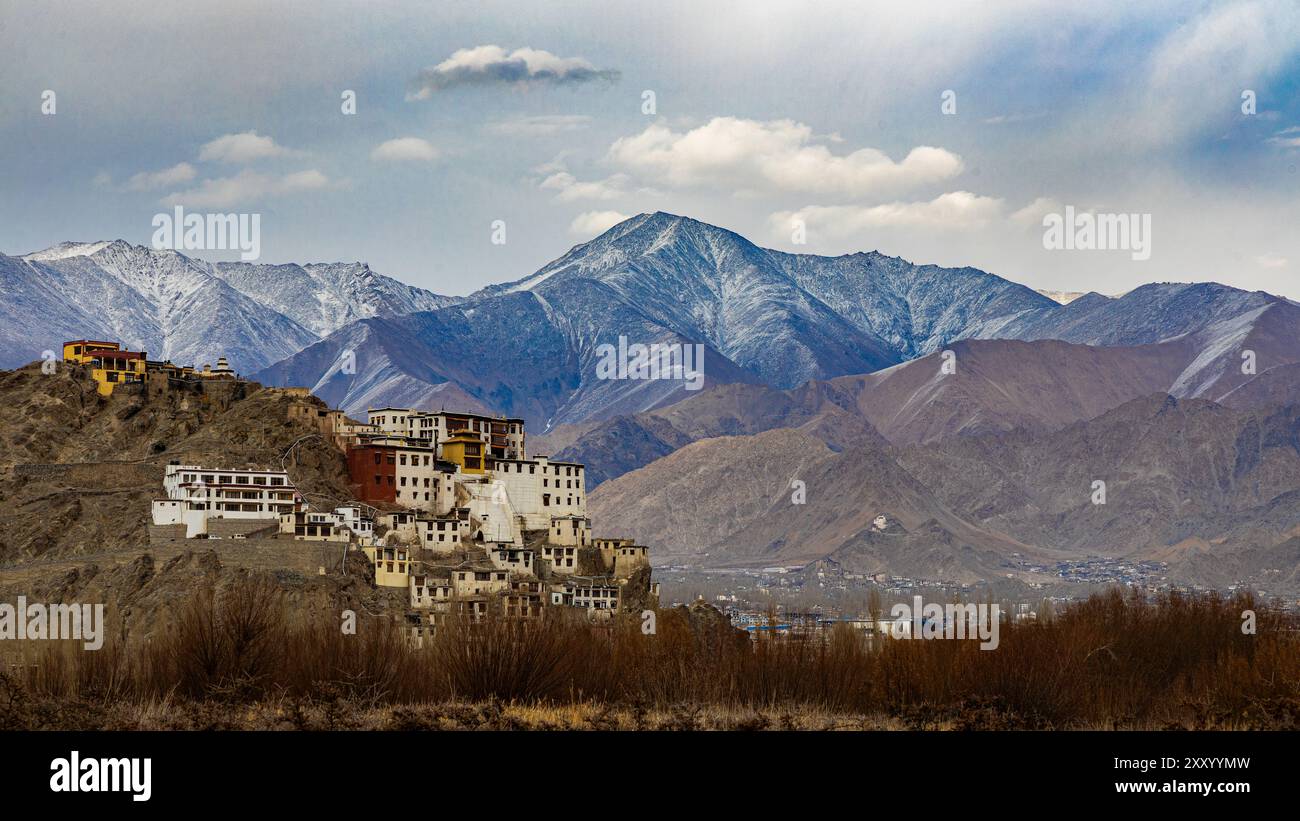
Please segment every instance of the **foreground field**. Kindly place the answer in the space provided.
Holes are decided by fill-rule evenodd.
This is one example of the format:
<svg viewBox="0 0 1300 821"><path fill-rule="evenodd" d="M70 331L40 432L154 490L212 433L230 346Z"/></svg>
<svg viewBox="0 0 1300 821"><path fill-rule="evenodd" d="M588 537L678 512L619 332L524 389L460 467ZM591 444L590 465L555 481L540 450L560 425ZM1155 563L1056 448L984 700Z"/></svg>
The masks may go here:
<svg viewBox="0 0 1300 821"><path fill-rule="evenodd" d="M664 708L592 703L522 705L497 702L386 705L376 706L344 700L283 699L248 703L178 700L112 703L101 700L35 699L3 709L4 729L35 730L174 731L724 731L858 731L1101 730L1229 730L1300 729L1295 702L1283 719L1260 712L1206 722L1194 720L1159 723L1064 724L1027 720L996 703L944 707L919 705L903 715L839 713L812 706L749 708L687 703Z"/></svg>
<svg viewBox="0 0 1300 821"><path fill-rule="evenodd" d="M860 634L843 627L817 639L752 641L705 604L661 611L653 634L643 634L639 620L597 628L578 620L449 622L427 646L410 649L387 618L361 622L354 636L332 624L295 618L276 586L249 576L244 581L194 595L149 640L87 652L72 644L49 645L9 661L0 679L0 729L537 729L651 730L1016 729L1300 729L1300 647L1293 619L1241 599L1165 597L1153 602L1117 592L1092 598L1040 623L1003 625L999 649L982 651L975 641L887 640L874 647ZM1243 610L1256 612L1256 631L1242 632Z"/></svg>

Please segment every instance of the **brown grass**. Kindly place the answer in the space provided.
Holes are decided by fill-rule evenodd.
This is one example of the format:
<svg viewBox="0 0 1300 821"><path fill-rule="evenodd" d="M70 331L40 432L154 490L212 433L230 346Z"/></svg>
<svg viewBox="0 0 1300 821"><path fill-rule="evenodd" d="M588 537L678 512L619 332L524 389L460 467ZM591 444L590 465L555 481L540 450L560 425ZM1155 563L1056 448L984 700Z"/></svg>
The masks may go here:
<svg viewBox="0 0 1300 821"><path fill-rule="evenodd" d="M421 650L409 649L387 619L361 620L356 635L344 635L333 620L297 618L272 583L250 580L218 592L200 591L176 611L168 629L147 643L83 652L76 643L47 646L27 663L0 674L0 728L399 728L812 729L895 727L942 729L993 728L1300 728L1300 651L1294 621L1243 598L1165 596L1154 602L1118 592L1095 596L1042 623L1002 624L999 649L983 652L975 641L885 641L875 648L860 634L843 626L818 639L751 639L723 626L708 627L682 609L659 612L656 635L642 635L639 620L599 628L563 615L528 623L490 619L478 625L452 621ZM1256 636L1241 633L1241 612L1249 608L1260 614Z"/></svg>

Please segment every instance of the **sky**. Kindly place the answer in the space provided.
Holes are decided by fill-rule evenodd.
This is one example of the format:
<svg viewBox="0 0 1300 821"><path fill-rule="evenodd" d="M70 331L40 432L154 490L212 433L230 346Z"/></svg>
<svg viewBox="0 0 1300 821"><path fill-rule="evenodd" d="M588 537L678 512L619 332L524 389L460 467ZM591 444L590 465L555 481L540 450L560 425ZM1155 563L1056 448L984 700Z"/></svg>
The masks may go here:
<svg viewBox="0 0 1300 821"><path fill-rule="evenodd" d="M123 240L150 245L156 214L260 213L262 262L364 261L381 273L445 294L467 294L485 285L524 277L628 215L661 209L726 227L767 248L833 255L873 250L919 263L976 267L1037 288L1115 294L1150 281L1209 281L1300 298L1300 5L1293 0L1093 2L724 2L234 2L30 3L0 0L0 253L22 254L65 241ZM1045 217L1134 214L1151 229L1119 248L1045 248ZM235 259L239 251L193 251L204 259Z"/></svg>

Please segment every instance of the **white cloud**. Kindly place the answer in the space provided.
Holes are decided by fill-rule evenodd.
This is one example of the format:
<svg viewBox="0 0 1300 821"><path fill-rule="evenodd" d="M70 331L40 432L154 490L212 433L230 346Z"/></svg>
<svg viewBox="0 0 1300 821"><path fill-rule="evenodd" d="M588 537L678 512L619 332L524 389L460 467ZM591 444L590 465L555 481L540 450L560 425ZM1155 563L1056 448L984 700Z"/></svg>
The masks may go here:
<svg viewBox="0 0 1300 821"><path fill-rule="evenodd" d="M569 202L586 199L597 200L609 200L625 195L629 178L623 174L616 174L602 180L588 181L579 181L570 172L561 170L550 174L538 184L542 190L552 190L557 192L555 199L560 202Z"/></svg>
<svg viewBox="0 0 1300 821"><path fill-rule="evenodd" d="M372 160L390 162L414 161L429 162L436 160L439 156L439 151L430 143L423 139L414 137L404 137L386 141L375 148L370 155Z"/></svg>
<svg viewBox="0 0 1300 821"><path fill-rule="evenodd" d="M234 164L244 164L269 157L286 156L293 154L290 150L276 144L271 137L258 135L254 130L240 133L224 135L203 145L199 153L199 161L213 161Z"/></svg>
<svg viewBox="0 0 1300 821"><path fill-rule="evenodd" d="M327 188L330 182L326 175L314 168L281 176L264 174L245 169L235 176L203 180L197 187L168 195L161 202L168 206L181 205L192 207L230 207L238 204L261 200L271 197Z"/></svg>
<svg viewBox="0 0 1300 821"><path fill-rule="evenodd" d="M435 92L468 85L511 85L522 86L546 84L559 85L581 83L602 80L615 81L620 74L615 70L598 68L582 57L560 57L548 51L524 47L508 53L498 45L483 45L457 50L451 57L432 67L424 69L412 81L407 100L426 100Z"/></svg>
<svg viewBox="0 0 1300 821"><path fill-rule="evenodd" d="M662 123L650 126L640 134L619 139L609 149L609 159L617 165L678 187L721 186L745 193L768 191L880 197L895 195L911 188L946 180L962 172L962 158L944 149L926 146L915 147L898 163L875 148L862 148L848 154L834 155L827 146L815 142L811 127L791 120L759 121L721 116L700 127L686 132L675 132Z"/></svg>
<svg viewBox="0 0 1300 821"><path fill-rule="evenodd" d="M569 229L571 234L584 237L593 237L607 230L617 224L629 218L629 216L616 211L608 210L606 211L592 211L579 214L571 223Z"/></svg>
<svg viewBox="0 0 1300 821"><path fill-rule="evenodd" d="M193 166L186 162L182 162L169 168L152 172L142 172L135 174L128 180L127 188L136 191L150 190L172 186L187 182L195 178L197 174Z"/></svg>
<svg viewBox="0 0 1300 821"><path fill-rule="evenodd" d="M996 115L985 118L982 123L992 125L1017 124L1034 121L1043 117L1044 112L1037 112L1033 113L1027 113Z"/></svg>
<svg viewBox="0 0 1300 821"><path fill-rule="evenodd" d="M1039 197L1024 207L1011 214L1009 220L1013 223L1021 226L1034 227L1042 227L1043 217L1050 213L1060 213L1063 209L1062 203L1052 198Z"/></svg>
<svg viewBox="0 0 1300 821"><path fill-rule="evenodd" d="M1266 253L1255 258L1255 262L1261 267L1271 269L1285 268L1288 264L1288 259L1275 253Z"/></svg>
<svg viewBox="0 0 1300 821"><path fill-rule="evenodd" d="M1269 86L1268 79L1286 68L1300 51L1300 15L1296 14L1294 0L1254 0L1209 6L1204 13L1191 17L1162 41L1151 55L1141 95L1128 107L1117 108L1115 113L1139 132L1139 136L1155 145L1221 128L1240 119L1241 95L1247 88L1263 95Z"/></svg>
<svg viewBox="0 0 1300 821"><path fill-rule="evenodd" d="M796 220L802 221L810 234L838 238L849 237L864 231L886 228L910 228L967 230L982 227L1004 218L1005 206L1003 199L977 195L966 191L944 193L930 201L898 202L872 206L850 205L826 206L810 206L794 211L781 211L770 216L769 222L774 235L788 236Z"/></svg>
<svg viewBox="0 0 1300 821"><path fill-rule="evenodd" d="M541 137L576 131L587 127L593 119L588 115L539 115L537 116L527 116L490 123L484 128L488 132L500 136L523 137Z"/></svg>
<svg viewBox="0 0 1300 821"><path fill-rule="evenodd" d="M1292 126L1277 132L1266 140L1270 144L1277 145L1284 148L1300 148L1300 126Z"/></svg>

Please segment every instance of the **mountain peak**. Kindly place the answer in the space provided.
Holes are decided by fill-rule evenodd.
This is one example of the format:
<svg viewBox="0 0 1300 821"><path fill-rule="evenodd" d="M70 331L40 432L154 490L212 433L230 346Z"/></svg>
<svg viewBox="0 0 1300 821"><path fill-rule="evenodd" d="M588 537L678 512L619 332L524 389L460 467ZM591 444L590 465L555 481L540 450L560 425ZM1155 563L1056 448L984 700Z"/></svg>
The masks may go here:
<svg viewBox="0 0 1300 821"><path fill-rule="evenodd" d="M116 242L123 242L121 240L105 241L86 242L70 241L62 242L42 250L32 252L22 256L25 261L47 261L63 259L80 256L89 256Z"/></svg>

